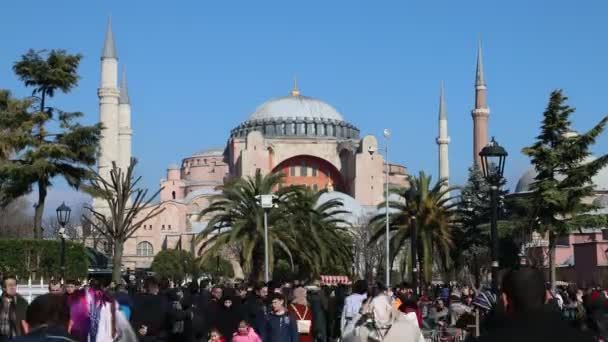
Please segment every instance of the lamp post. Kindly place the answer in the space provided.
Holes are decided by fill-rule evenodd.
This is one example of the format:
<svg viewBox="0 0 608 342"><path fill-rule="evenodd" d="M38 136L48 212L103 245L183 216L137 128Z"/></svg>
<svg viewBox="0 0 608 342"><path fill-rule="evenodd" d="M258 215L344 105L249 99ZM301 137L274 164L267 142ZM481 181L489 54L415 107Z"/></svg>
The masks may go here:
<svg viewBox="0 0 608 342"><path fill-rule="evenodd" d="M384 129L383 133L385 140L385 167L386 177L385 186L386 198L385 202L386 204L385 210L386 232L385 230L386 238L386 287L390 288L390 248L389 210L389 172L388 149L388 145L389 139L391 134L389 129Z"/></svg>
<svg viewBox="0 0 608 342"><path fill-rule="evenodd" d="M268 220L267 215L269 209L277 207L276 201L278 196L270 194L264 195L259 195L255 197L259 205L263 208L264 212L264 262L265 282L268 283L269 281L269 257L268 224Z"/></svg>
<svg viewBox="0 0 608 342"><path fill-rule="evenodd" d="M499 244L497 227L498 209L498 188L503 177L506 158L508 155L507 151L495 141L493 136L491 142L479 152L481 158L482 170L485 178L490 185L491 199L491 250L492 262L491 266L492 280L492 290L498 291L498 277L499 263L498 259L499 253Z"/></svg>
<svg viewBox="0 0 608 342"><path fill-rule="evenodd" d="M62 203L56 210L58 222L61 228L59 230L59 234L61 241L60 265L61 277L62 283L65 279L65 240L66 236L65 231L65 227L69 222L70 218L71 210L65 203Z"/></svg>

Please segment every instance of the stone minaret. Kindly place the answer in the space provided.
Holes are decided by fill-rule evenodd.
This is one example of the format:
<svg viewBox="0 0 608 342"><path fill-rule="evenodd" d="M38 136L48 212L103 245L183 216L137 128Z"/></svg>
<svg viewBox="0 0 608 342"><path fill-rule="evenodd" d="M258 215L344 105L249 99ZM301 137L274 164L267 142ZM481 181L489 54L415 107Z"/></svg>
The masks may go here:
<svg viewBox="0 0 608 342"><path fill-rule="evenodd" d="M475 165L480 165L479 151L488 144L488 119L490 111L487 105L487 90L484 76L481 43L480 41L478 49L475 90L475 107L471 112L473 120L473 149Z"/></svg>
<svg viewBox="0 0 608 342"><path fill-rule="evenodd" d="M118 138L119 154L118 165L125 173L129 165L132 154L131 143L132 138L131 119L131 110L130 99L128 93L126 71L124 68L123 70L120 89L118 122Z"/></svg>
<svg viewBox="0 0 608 342"><path fill-rule="evenodd" d="M109 180L109 174L113 161L119 162L118 116L119 114L119 101L120 93L118 87L118 61L112 31L111 18L108 23L104 45L101 57L101 84L98 90L100 121L103 125L103 128L101 136L98 163L98 171L102 177ZM99 201L95 201L94 206L98 208L106 206Z"/></svg>
<svg viewBox="0 0 608 342"><path fill-rule="evenodd" d="M439 150L439 179L447 179L449 182L449 169L448 146L450 142L450 138L448 135L448 129L447 112L445 103L444 92L444 85L442 80L440 92L439 111L439 134L436 140ZM449 198L449 193L445 195ZM443 188L447 187L448 183Z"/></svg>

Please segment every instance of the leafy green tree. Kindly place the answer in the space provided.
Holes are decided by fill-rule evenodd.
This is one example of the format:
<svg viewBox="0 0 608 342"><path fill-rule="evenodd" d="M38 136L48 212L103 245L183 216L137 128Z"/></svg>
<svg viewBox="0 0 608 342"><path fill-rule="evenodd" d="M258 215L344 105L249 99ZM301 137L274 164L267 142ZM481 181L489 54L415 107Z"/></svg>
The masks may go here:
<svg viewBox="0 0 608 342"><path fill-rule="evenodd" d="M570 117L576 110L566 104L567 99L559 89L551 93L549 103L544 113L540 132L534 144L523 149L523 153L529 156L537 172L530 197L532 206L531 221L538 223L537 229L541 233L549 235L549 260L551 285L555 288L556 275L555 254L557 237L569 234L572 230L584 227L604 227L608 220L605 215L593 215L593 211L598 208L584 200L593 194L594 188L592 177L608 163L608 154L592 160L590 148L603 131L608 120L608 115L591 129L583 134L573 134Z"/></svg>
<svg viewBox="0 0 608 342"><path fill-rule="evenodd" d="M453 245L451 227L455 212L451 209L454 205L454 198L447 197L447 193L456 190L456 187L445 187L447 180L441 180L431 187L431 177L421 171L418 177L410 176L409 181L410 187L406 189L395 189L391 192L400 197L396 200L389 200L389 229L391 233L390 241L391 253L390 258L393 263L398 254L409 245L411 237L412 218L416 219L417 224L418 248L418 257L421 267L423 278L427 283L431 283L433 267L436 263L446 269L449 264L449 253ZM374 243L385 236L386 215L382 213L374 217L371 222L374 230L370 243ZM382 203L378 208L384 208L386 204Z"/></svg>
<svg viewBox="0 0 608 342"><path fill-rule="evenodd" d="M83 215L82 219L93 228L106 238L113 248L113 267L112 280L120 283L124 243L146 222L162 213L165 209L152 203L162 189L157 190L153 195L148 196L148 190L138 186L142 176L134 177L134 170L137 163L136 158L131 158L130 165L126 171L119 168L114 161L110 173L110 178L106 179L97 172L93 172L93 177L85 188L86 191L102 201L104 206L96 210L90 206L85 207L91 215Z"/></svg>
<svg viewBox="0 0 608 342"><path fill-rule="evenodd" d="M35 205L34 228L34 238L42 238L41 227L45 202L48 190L52 185L52 180L58 176L63 177L71 187L78 188L90 175L87 167L94 165L96 161L96 153L102 127L98 125L84 126L75 121L84 115L80 112L67 112L47 105L48 99L54 96L57 91L67 93L77 85L79 78L77 71L81 56L68 54L65 50L37 51L30 50L13 67L14 71L27 87L33 87L33 96L25 103L29 105L27 111L21 106L15 111L4 111L0 121L0 144L5 151L7 147L13 152L9 160L0 165L0 179L2 183L2 203L5 204L32 191L34 185L37 189L38 197Z"/></svg>
<svg viewBox="0 0 608 342"><path fill-rule="evenodd" d="M155 257L151 265L151 270L160 278L164 278L171 279L179 283L189 277L195 278L200 272L199 268L193 255L187 251L181 250L169 249L160 251Z"/></svg>
<svg viewBox="0 0 608 342"><path fill-rule="evenodd" d="M32 104L32 100L22 100L14 98L9 91L0 89L0 163L6 162L14 151L14 146L16 143L14 139L16 135L8 120L16 117L23 118L28 116L28 110Z"/></svg>
<svg viewBox="0 0 608 342"><path fill-rule="evenodd" d="M221 256L217 256L211 257L207 257L203 259L199 259L195 260L195 269L200 273L213 275L215 277L225 277L230 278L234 277L234 270L231 263Z"/></svg>

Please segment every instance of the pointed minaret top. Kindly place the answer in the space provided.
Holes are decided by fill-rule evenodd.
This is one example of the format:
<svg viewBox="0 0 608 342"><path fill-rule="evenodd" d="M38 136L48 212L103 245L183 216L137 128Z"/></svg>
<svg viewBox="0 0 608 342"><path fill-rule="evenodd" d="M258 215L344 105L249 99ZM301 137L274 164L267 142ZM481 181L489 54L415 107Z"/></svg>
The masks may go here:
<svg viewBox="0 0 608 342"><path fill-rule="evenodd" d="M447 113L445 101L444 92L444 83L442 80L441 84L440 93L439 116L439 120L447 120Z"/></svg>
<svg viewBox="0 0 608 342"><path fill-rule="evenodd" d="M107 58L112 58L117 59L116 47L115 47L112 29L112 26L111 15L108 20L108 22L105 40L103 49L102 54L102 59Z"/></svg>
<svg viewBox="0 0 608 342"><path fill-rule="evenodd" d="M119 104L130 104L130 99L129 97L127 83L126 68L123 67L123 71L122 75L121 84L119 91L120 91Z"/></svg>
<svg viewBox="0 0 608 342"><path fill-rule="evenodd" d="M481 40L479 40L478 47L477 65L476 74L476 81L475 85L478 86L486 86L484 75L483 64L482 49L482 45Z"/></svg>
<svg viewBox="0 0 608 342"><path fill-rule="evenodd" d="M291 92L291 96L299 96L300 94L300 92L297 85L297 77L294 77L294 83L293 90Z"/></svg>

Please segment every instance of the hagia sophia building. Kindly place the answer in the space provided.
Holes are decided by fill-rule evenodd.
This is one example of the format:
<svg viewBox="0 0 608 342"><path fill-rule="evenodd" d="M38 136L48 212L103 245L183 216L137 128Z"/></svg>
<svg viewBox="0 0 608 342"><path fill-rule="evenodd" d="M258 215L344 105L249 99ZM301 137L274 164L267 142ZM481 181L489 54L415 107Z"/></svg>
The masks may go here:
<svg viewBox="0 0 608 342"><path fill-rule="evenodd" d="M237 124L230 132L225 145L201 150L183 158L180 165L169 165L165 179L161 180L160 206L165 210L144 224L125 244L123 256L123 268L138 269L149 268L155 254L164 249L175 248L198 252L194 237L206 227L206 218L198 216L209 204L213 196L220 193L218 187L234 177L253 176L259 169L262 173L283 172L285 184L302 184L313 190L328 190L320 200L339 198L350 213L347 218L352 224L360 224L378 211L377 206L385 199L386 168L390 187L407 187L407 167L394 164L386 165L382 154L383 146L374 135L360 136L359 128L328 103L301 93L295 81L293 89L284 96L273 98L260 105L242 122ZM108 25L101 58L101 85L98 90L100 114L100 122L105 126L100 143L99 173L107 178L113 161L121 168L127 168L131 155L131 110L125 73L118 81L118 57L110 21ZM478 58L476 107L473 111L475 126L475 147L484 146L487 141L487 117L489 112L485 103L485 89L480 50ZM441 178L449 179L447 117L442 85L439 104L438 146L439 172ZM94 207L100 208L104 203L93 202Z"/></svg>
<svg viewBox="0 0 608 342"><path fill-rule="evenodd" d="M155 254L162 250L180 248L198 254L195 238L206 226L207 218L200 217L200 213L220 191L217 187L234 178L254 175L258 169L263 173L284 172L286 184L302 184L313 190L329 190L321 196L321 202L338 197L351 214L346 217L353 225L360 224L380 210L376 206L385 200L386 168L390 187L407 187L407 167L394 164L386 165L382 153L383 147L378 138L372 135L360 136L359 128L335 108L322 100L304 95L294 82L294 88L284 96L275 97L258 106L248 117L231 130L224 145L203 149L183 158L181 164L168 166L166 178L160 181L161 190L159 206L165 208L162 213L147 222L126 242L123 257L123 268L148 269ZM100 119L105 128L102 134L98 167L101 175L107 177L113 160L122 168L127 168L131 157L131 109L125 73L118 86L118 60L111 25L109 22L101 58L101 84L98 90ZM563 238L558 250L558 261L561 267L574 269L575 255L580 254L576 260L594 258L576 264L587 268L580 274L589 273L588 267L606 267L608 277L608 230L586 230ZM473 123L472 160L479 164L479 152L488 142L488 121L490 112L487 102L487 87L485 81L481 46L478 47L474 94L474 107L471 113ZM450 142L443 88L441 84L438 115L438 171L440 179L449 179L448 146ZM595 176L596 194L588 200L608 209L608 167ZM536 174L532 168L524 174L517 185L515 194L524 196L528 192ZM546 249L546 241L537 237L528 247ZM104 204L93 202L96 208ZM571 271L575 279L577 271Z"/></svg>

